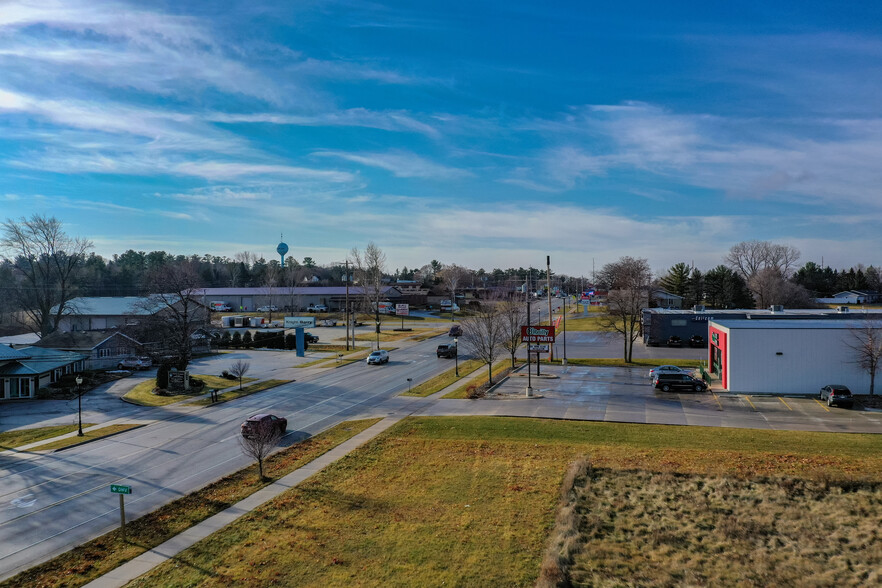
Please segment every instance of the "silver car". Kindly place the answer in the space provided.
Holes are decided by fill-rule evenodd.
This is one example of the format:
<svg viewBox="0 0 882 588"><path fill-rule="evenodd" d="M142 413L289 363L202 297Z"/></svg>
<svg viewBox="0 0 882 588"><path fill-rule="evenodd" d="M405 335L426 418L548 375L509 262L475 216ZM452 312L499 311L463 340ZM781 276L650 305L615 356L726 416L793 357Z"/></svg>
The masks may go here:
<svg viewBox="0 0 882 588"><path fill-rule="evenodd" d="M366 363L370 365L377 365L389 362L389 355L388 351L384 350L379 350L371 353L366 359Z"/></svg>

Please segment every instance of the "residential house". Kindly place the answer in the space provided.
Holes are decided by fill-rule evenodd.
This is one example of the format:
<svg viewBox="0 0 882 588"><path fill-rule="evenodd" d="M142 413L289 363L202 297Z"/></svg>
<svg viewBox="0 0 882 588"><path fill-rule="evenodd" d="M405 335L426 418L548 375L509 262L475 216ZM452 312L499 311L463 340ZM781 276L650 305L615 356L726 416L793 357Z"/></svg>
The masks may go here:
<svg viewBox="0 0 882 588"><path fill-rule="evenodd" d="M87 358L86 369L98 370L111 369L116 369L122 359L129 356L146 354L145 345L131 337L118 331L104 331L75 331L67 332L57 331L45 336L35 345L42 348L62 350L83 354Z"/></svg>
<svg viewBox="0 0 882 588"><path fill-rule="evenodd" d="M79 373L85 369L86 355L54 349L48 349L32 346L15 349L7 345L0 344L0 401L34 398L38 389L58 381L66 374Z"/></svg>

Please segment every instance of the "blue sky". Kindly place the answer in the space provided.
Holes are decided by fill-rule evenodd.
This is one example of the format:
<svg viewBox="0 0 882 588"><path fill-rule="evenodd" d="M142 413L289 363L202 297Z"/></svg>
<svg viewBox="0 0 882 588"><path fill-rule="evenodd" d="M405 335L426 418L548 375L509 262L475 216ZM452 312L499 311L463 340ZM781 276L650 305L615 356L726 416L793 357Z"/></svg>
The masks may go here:
<svg viewBox="0 0 882 588"><path fill-rule="evenodd" d="M227 255L246 250L271 258L281 233L295 257L330 263L372 240L387 252L390 268L419 266L433 259L477 268L542 266L548 253L556 271L579 275L623 255L646 257L657 271L683 260L709 269L738 241L761 238L798 247L803 258L832 265L881 264L879 226L882 219L882 6L876 3L774 2L709 3L705 2L552 3L544 2L198 2L0 1L0 218L53 213L75 235L89 237L103 256L132 249Z"/></svg>

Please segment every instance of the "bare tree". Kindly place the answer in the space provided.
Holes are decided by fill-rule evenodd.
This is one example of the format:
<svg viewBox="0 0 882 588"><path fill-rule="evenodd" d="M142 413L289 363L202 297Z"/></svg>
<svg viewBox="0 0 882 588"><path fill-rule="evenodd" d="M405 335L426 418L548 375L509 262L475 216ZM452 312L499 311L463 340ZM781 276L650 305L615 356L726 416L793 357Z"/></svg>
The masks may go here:
<svg viewBox="0 0 882 588"><path fill-rule="evenodd" d="M92 248L92 243L85 239L69 237L63 230L62 223L54 217L47 217L35 214L28 218L21 218L17 220L7 220L2 226L2 236L0 244L15 272L22 280L24 284L9 291L19 309L24 312L34 331L44 336L56 330L62 317L72 311L68 303L76 296L76 282L86 260L86 252Z"/></svg>
<svg viewBox="0 0 882 588"><path fill-rule="evenodd" d="M250 369L250 363L242 360L238 360L230 366L229 373L238 379L239 383L239 390L242 390L242 380L245 375Z"/></svg>
<svg viewBox="0 0 882 588"><path fill-rule="evenodd" d="M248 437L242 436L238 438L240 447L245 455L255 460L258 464L259 478L261 481L265 481L264 470L264 463L266 459L273 451L279 443L283 435L282 431L275 427L257 426Z"/></svg>
<svg viewBox="0 0 882 588"><path fill-rule="evenodd" d="M845 344L856 353L853 361L870 375L870 383L869 394L874 396L875 376L882 360L882 321L866 321L861 326L851 329L852 339Z"/></svg>
<svg viewBox="0 0 882 588"><path fill-rule="evenodd" d="M800 255L799 250L794 247L772 243L768 241L758 241L754 240L739 243L731 247L725 259L726 263L734 270L741 274L745 280L749 280L762 270L768 268L774 268L783 278L788 278L795 267Z"/></svg>
<svg viewBox="0 0 882 588"><path fill-rule="evenodd" d="M750 290L754 297L758 308L766 308L772 305L783 305L795 308L804 308L813 306L810 293L802 286L784 278L776 268L768 267L758 271L747 283Z"/></svg>
<svg viewBox="0 0 882 588"><path fill-rule="evenodd" d="M648 304L649 291L652 277L648 261L643 258L636 259L626 256L615 262L607 264L602 268L599 278L610 288L607 299L608 313L600 319L601 326L622 334L624 342L624 360L631 363L634 341L639 337L639 329L642 317L642 311Z"/></svg>
<svg viewBox="0 0 882 588"><path fill-rule="evenodd" d="M379 304L383 295L382 284L386 261L386 255L375 243L369 242L363 253L354 247L351 253L356 279L362 290L364 309L368 312L374 311L376 325L376 338L377 350L380 346L379 336L380 332L380 325Z"/></svg>
<svg viewBox="0 0 882 588"><path fill-rule="evenodd" d="M143 305L150 314L144 332L147 340L158 341L163 349L175 355L177 369L185 370L192 357L192 336L201 325L208 310L200 303L201 296L200 279L196 266L189 262L160 267L149 274L147 281L150 294Z"/></svg>
<svg viewBox="0 0 882 588"><path fill-rule="evenodd" d="M469 276L469 270L456 264L451 264L443 268L440 272L440 276L445 287L450 292L452 305L456 305L456 294L458 286ZM453 314L454 306L451 306L451 317Z"/></svg>
<svg viewBox="0 0 882 588"><path fill-rule="evenodd" d="M269 315L269 319L271 322L273 315L272 306L275 305L277 291L276 289L279 283L281 277L282 269L280 265L275 263L270 263L267 268L264 278L264 289L266 296L267 304L270 308Z"/></svg>
<svg viewBox="0 0 882 588"><path fill-rule="evenodd" d="M522 346L521 333L521 327L526 325L526 314L525 303L513 300L502 302L498 305L498 309L500 317L502 330L501 345L510 355L512 368L515 368L515 358L517 351Z"/></svg>
<svg viewBox="0 0 882 588"><path fill-rule="evenodd" d="M468 352L488 365L488 380L492 386L492 366L502 348L506 334L503 321L496 304L492 303L484 303L476 314L462 321L463 334L459 337Z"/></svg>

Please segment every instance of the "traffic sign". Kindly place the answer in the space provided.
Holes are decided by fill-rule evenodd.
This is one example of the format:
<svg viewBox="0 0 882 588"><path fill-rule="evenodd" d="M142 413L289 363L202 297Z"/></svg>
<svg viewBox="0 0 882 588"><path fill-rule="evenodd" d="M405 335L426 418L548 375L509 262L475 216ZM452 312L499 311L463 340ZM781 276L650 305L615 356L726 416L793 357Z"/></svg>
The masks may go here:
<svg viewBox="0 0 882 588"><path fill-rule="evenodd" d="M110 489L111 493L124 494L132 494L132 486L122 485L111 484Z"/></svg>

